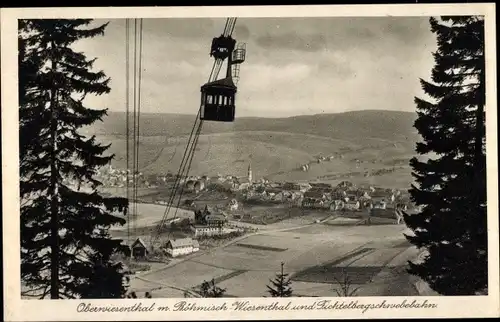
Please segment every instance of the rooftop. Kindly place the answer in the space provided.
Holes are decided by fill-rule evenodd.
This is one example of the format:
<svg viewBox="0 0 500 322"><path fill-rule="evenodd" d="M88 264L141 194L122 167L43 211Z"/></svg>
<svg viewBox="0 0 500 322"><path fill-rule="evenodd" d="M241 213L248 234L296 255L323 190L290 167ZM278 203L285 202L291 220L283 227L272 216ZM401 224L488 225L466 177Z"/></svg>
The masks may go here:
<svg viewBox="0 0 500 322"><path fill-rule="evenodd" d="M195 224L191 225L191 226L197 229L199 228L200 229L205 228L214 229L218 229L217 227L205 225L203 224Z"/></svg>
<svg viewBox="0 0 500 322"><path fill-rule="evenodd" d="M316 190L312 191L311 190L304 193L304 195L305 198L322 198L324 195L324 193L325 192Z"/></svg>
<svg viewBox="0 0 500 322"><path fill-rule="evenodd" d="M207 87L220 87L225 88L236 89L236 87L232 79L232 77L228 77L208 83L202 86L202 90L203 89Z"/></svg>
<svg viewBox="0 0 500 322"><path fill-rule="evenodd" d="M224 221L228 219L227 218L225 214L221 213L218 213L214 214L210 214L205 216L205 220L220 220Z"/></svg>
<svg viewBox="0 0 500 322"><path fill-rule="evenodd" d="M134 242L131 247L134 248L138 246L142 247L147 249L146 243L140 238L137 238Z"/></svg>
<svg viewBox="0 0 500 322"><path fill-rule="evenodd" d="M370 215L373 216L385 218L396 218L396 210L393 208L380 209L378 208L374 208L370 210Z"/></svg>
<svg viewBox="0 0 500 322"><path fill-rule="evenodd" d="M198 241L188 237L189 238L175 239L169 240L169 242L173 248L181 247L194 246L199 246L199 245Z"/></svg>
<svg viewBox="0 0 500 322"><path fill-rule="evenodd" d="M308 183L313 187L332 187L332 185L327 183L320 183L310 182L312 183Z"/></svg>

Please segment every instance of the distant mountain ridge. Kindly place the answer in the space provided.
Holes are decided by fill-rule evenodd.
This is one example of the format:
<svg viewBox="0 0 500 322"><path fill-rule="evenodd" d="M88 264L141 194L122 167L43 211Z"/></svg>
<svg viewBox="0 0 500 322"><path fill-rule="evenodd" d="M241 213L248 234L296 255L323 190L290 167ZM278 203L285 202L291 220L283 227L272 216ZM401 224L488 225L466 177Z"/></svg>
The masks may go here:
<svg viewBox="0 0 500 322"><path fill-rule="evenodd" d="M348 179L359 184L379 185L393 187L407 187L412 179L408 162L415 154L415 143L419 137L413 125L417 115L409 112L366 110L353 112L297 116L282 118L237 117L234 123L205 122L195 152L190 173L200 175L228 174L245 177L250 161L254 177L280 181L304 181L317 180L332 182ZM195 120L195 115L159 114L142 114L140 118L139 167L144 174L177 173ZM87 134L95 134L100 142L111 145L109 153L115 155L112 164L120 169L126 167L125 113L115 113L108 115L100 122L86 129ZM318 162L317 156L325 156L340 155L330 162ZM310 164L310 168L305 172L300 169L303 164ZM369 175L373 172L387 173L384 175Z"/></svg>
<svg viewBox="0 0 500 322"><path fill-rule="evenodd" d="M415 141L417 134L412 125L417 117L416 113L408 112L381 110L365 110L330 114L303 115L283 118L237 117L234 123L204 122L202 134L259 131L284 132L306 134L338 139L378 138L392 141L405 140ZM194 123L195 115L172 114L155 114L143 113L140 117L140 135L145 136L158 136L175 137L189 135ZM109 112L102 122L97 123L85 129L88 134L121 136L125 134L126 114L122 112Z"/></svg>

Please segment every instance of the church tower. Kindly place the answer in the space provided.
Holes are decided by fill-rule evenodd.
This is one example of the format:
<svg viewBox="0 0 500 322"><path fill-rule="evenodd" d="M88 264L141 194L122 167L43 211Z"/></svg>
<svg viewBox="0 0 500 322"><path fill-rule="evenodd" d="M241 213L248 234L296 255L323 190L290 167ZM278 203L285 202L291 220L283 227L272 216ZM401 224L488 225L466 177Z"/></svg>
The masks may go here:
<svg viewBox="0 0 500 322"><path fill-rule="evenodd" d="M248 179L249 183L252 183L253 177L252 172L251 163L249 163L248 170Z"/></svg>

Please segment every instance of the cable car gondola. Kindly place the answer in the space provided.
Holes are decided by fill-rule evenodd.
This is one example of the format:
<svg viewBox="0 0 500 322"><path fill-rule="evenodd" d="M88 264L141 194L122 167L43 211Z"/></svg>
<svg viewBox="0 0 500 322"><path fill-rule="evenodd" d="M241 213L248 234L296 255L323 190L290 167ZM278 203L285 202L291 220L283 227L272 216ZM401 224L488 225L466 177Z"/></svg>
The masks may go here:
<svg viewBox="0 0 500 322"><path fill-rule="evenodd" d="M236 78L239 78L239 65L245 61L246 51L245 44L239 44L236 47L236 41L229 35L223 35L213 39L210 54L220 65L226 59L228 59L226 77L222 79L206 83L201 88L201 108L200 119L206 121L233 122L235 118L235 100L237 89L233 79L233 72Z"/></svg>
<svg viewBox="0 0 500 322"><path fill-rule="evenodd" d="M234 30L237 18L228 18L222 36L213 39L210 51L210 55L215 61L207 83L201 87L201 104L194 124L177 174L175 180L169 200L161 221L157 224L155 232L151 234L150 244L153 249L153 246L160 237L162 230L173 206L175 208L173 217L176 218L184 190L184 186L180 186L183 178L187 178L189 173L204 120L213 121L230 122L234 121L235 115L235 97L237 90L236 84L239 78L239 68L241 63L245 61L246 51L245 44L236 44L236 42L231 36ZM225 59L228 59L226 77L222 79L217 80L220 70Z"/></svg>
<svg viewBox="0 0 500 322"><path fill-rule="evenodd" d="M206 84L201 87L202 98L201 99L201 119L203 120L227 122L233 122L235 117L235 106L234 102L237 89L231 77L228 77L223 79L218 80Z"/></svg>

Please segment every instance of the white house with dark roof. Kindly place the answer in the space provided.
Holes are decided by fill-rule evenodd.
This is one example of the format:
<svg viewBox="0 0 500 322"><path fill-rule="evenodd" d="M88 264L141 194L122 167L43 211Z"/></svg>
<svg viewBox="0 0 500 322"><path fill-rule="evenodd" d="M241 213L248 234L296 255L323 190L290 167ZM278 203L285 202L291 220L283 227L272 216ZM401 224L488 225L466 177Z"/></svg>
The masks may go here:
<svg viewBox="0 0 500 322"><path fill-rule="evenodd" d="M372 208L375 209L386 209L387 207L387 201L383 199L381 200L379 200L372 203Z"/></svg>
<svg viewBox="0 0 500 322"><path fill-rule="evenodd" d="M236 232L242 231L242 229L240 228L231 227L223 226L216 226L198 225L194 224L196 225L191 225L190 228L193 233L194 237L207 236L221 236Z"/></svg>
<svg viewBox="0 0 500 322"><path fill-rule="evenodd" d="M353 188L355 185L351 182L347 181L343 181L341 182L335 187L340 188Z"/></svg>
<svg viewBox="0 0 500 322"><path fill-rule="evenodd" d="M231 199L228 205L228 207L230 211L234 211L238 210L239 205L237 200L235 199Z"/></svg>
<svg viewBox="0 0 500 322"><path fill-rule="evenodd" d="M187 180L185 183L185 189L190 192L194 191L195 181L193 180Z"/></svg>
<svg viewBox="0 0 500 322"><path fill-rule="evenodd" d="M196 193L200 193L199 192L204 190L206 186L206 180L202 179L198 179L200 180L196 180L194 184L193 189Z"/></svg>
<svg viewBox="0 0 500 322"><path fill-rule="evenodd" d="M358 210L360 207L360 202L357 200L350 200L344 204L344 208L348 210L355 211L353 210Z"/></svg>
<svg viewBox="0 0 500 322"><path fill-rule="evenodd" d="M308 183L299 183L300 188L300 192L304 193L305 192L311 189L313 187Z"/></svg>
<svg viewBox="0 0 500 322"><path fill-rule="evenodd" d="M172 239L167 242L166 247L166 251L170 256L175 257L189 254L194 252L199 251L199 244L197 240L190 238L183 238L181 239Z"/></svg>
<svg viewBox="0 0 500 322"><path fill-rule="evenodd" d="M205 215L204 220L207 226L221 226L225 225L228 221L228 217L225 213L221 212L217 213L212 213Z"/></svg>
<svg viewBox="0 0 500 322"><path fill-rule="evenodd" d="M395 193L389 189L376 188L369 193L369 194L372 199L379 199L383 198L387 200L390 200L395 198Z"/></svg>

